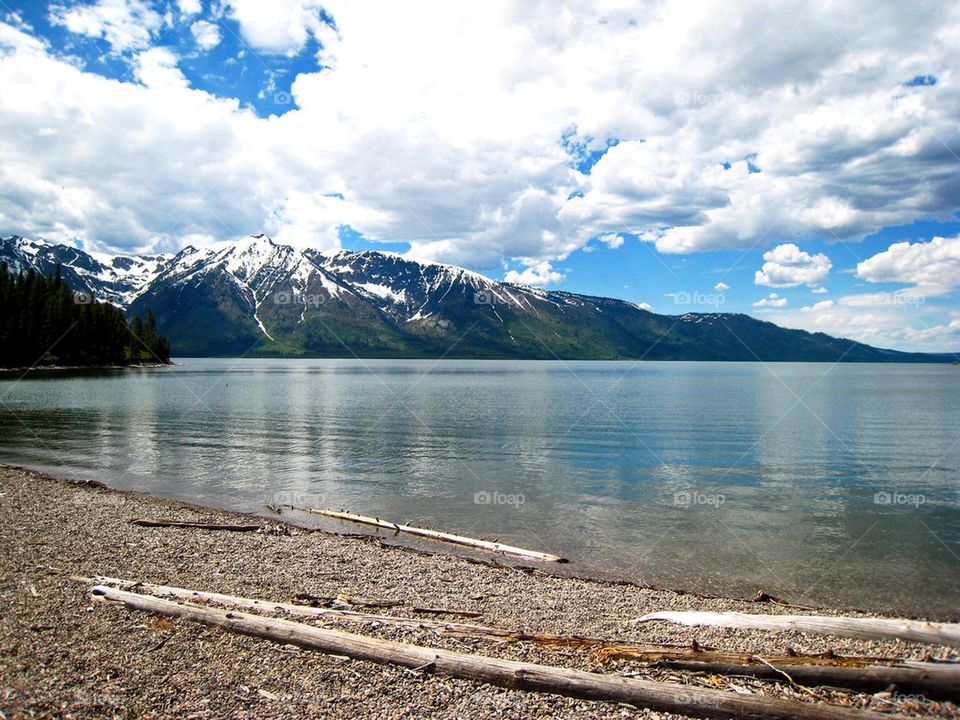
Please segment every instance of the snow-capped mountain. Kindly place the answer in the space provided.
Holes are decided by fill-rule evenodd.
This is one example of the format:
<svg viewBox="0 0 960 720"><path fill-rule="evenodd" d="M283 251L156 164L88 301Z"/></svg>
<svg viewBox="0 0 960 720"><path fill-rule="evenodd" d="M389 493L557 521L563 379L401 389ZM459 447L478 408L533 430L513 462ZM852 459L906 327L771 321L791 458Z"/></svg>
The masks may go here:
<svg viewBox="0 0 960 720"><path fill-rule="evenodd" d="M626 301L536 289L497 281L459 267L415 261L393 253L302 250L276 243L263 234L205 249L188 246L174 255L110 257L20 236L0 238L0 259L11 272L36 272L52 275L59 264L62 277L70 286L139 316L152 310L161 331L170 338L175 355L263 355L369 357L483 357L487 358L612 359L930 361L931 356L881 350L847 340L787 329L743 315L690 313L680 316L657 315Z"/></svg>
<svg viewBox="0 0 960 720"><path fill-rule="evenodd" d="M75 290L89 293L99 299L121 307L127 306L141 289L147 286L162 270L169 257L164 255L148 256L111 256L86 252L64 245L12 236L7 238L0 238L0 262L6 262L10 271L15 273L32 269L41 274L52 275L59 264L64 280Z"/></svg>

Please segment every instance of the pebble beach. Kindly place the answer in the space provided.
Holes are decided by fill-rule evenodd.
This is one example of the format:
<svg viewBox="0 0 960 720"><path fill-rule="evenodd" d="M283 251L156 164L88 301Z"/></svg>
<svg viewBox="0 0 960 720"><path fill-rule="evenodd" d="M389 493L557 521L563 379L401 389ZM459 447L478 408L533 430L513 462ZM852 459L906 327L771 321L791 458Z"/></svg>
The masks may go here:
<svg viewBox="0 0 960 720"><path fill-rule="evenodd" d="M48 476L19 468L0 466L0 711L3 718L378 718L574 718L677 717L623 704L586 701L516 690L322 654L91 601L88 585L73 578L98 575L288 602L300 594L390 599L398 604L375 611L407 617L416 606L480 613L469 622L512 630L609 638L626 643L698 644L718 649L776 656L787 651L909 658L957 659L953 650L914 643L861 641L797 633L685 627L664 623L630 623L637 616L660 610L710 610L798 614L798 609L740 599L721 599L594 580L555 576L530 568L507 567L458 556L444 544L431 553L387 545L371 537L347 536L300 527L284 520L232 513ZM585 650L440 635L434 629L348 624L324 618L323 626L409 643L528 662L855 707L918 717L960 717L956 704L890 692L870 694L822 687L810 692L783 682L685 672L624 661L603 662ZM189 528L139 527L128 521L139 518L218 523L258 523L262 531L237 533Z"/></svg>

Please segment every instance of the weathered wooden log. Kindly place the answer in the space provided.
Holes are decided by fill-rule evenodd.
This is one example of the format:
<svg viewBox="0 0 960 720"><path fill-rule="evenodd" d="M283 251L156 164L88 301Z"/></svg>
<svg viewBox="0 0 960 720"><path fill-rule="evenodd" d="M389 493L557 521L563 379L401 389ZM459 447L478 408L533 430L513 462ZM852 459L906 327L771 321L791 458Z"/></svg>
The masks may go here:
<svg viewBox="0 0 960 720"><path fill-rule="evenodd" d="M296 509L328 517L371 526L419 537L455 544L498 554L538 561L564 563L568 561L562 557L548 553L529 550L497 542L481 540L455 534L399 524L377 518L324 509L296 507Z"/></svg>
<svg viewBox="0 0 960 720"><path fill-rule="evenodd" d="M394 664L413 669L515 689L559 694L583 699L627 703L661 712L675 712L699 717L749 719L788 718L792 720L884 720L888 715L822 704L806 703L760 695L730 693L725 691L621 677L461 653L385 640L283 620L186 604L98 585L90 590L94 599L121 603L128 608L186 620L250 636L321 652L383 664Z"/></svg>
<svg viewBox="0 0 960 720"><path fill-rule="evenodd" d="M960 664L905 661L892 666L876 665L864 667L850 667L810 664L785 664L775 657L769 664L737 664L725 662L703 662L688 660L663 660L657 665L685 671L747 676L780 681L787 679L804 686L827 686L849 688L867 692L876 692L895 688L900 692L921 694L930 699L960 701Z"/></svg>
<svg viewBox="0 0 960 720"><path fill-rule="evenodd" d="M792 630L817 634L872 640L898 640L960 647L960 624L931 622L900 619L788 615L767 615L732 612L678 611L664 611L645 615L632 622L642 622L662 620L690 626L713 626L780 631Z"/></svg>
<svg viewBox="0 0 960 720"><path fill-rule="evenodd" d="M943 699L957 699L960 694L960 664L903 661L891 658L838 656L832 653L815 655L796 654L760 657L751 653L719 651L711 648L668 645L624 643L602 638L524 632L464 623L436 621L305 606L97 576L93 578L75 578L87 584L93 583L133 589L160 597L171 597L186 601L214 603L226 607L243 608L257 612L283 612L300 617L330 619L362 624L377 623L390 626L434 630L444 635L492 640L499 642L529 642L548 647L590 650L600 662L622 659L683 669L782 680L785 672L798 683L819 684L873 691L895 685L898 689ZM829 668L821 672L797 672L798 667ZM831 674L830 669L844 671Z"/></svg>
<svg viewBox="0 0 960 720"><path fill-rule="evenodd" d="M415 606L410 608L411 612L432 615L441 615L445 614L471 618L481 617L483 613L475 611L460 610L438 607L425 607Z"/></svg>
<svg viewBox="0 0 960 720"><path fill-rule="evenodd" d="M316 607L371 607L388 608L403 605L402 601L397 600L370 598L341 594L334 596L317 595L312 593L302 592L296 595L297 600Z"/></svg>
<svg viewBox="0 0 960 720"><path fill-rule="evenodd" d="M132 525L146 527L161 527L192 528L210 530L242 532L253 532L261 529L262 525L250 524L227 524L157 519L132 519L127 522Z"/></svg>
<svg viewBox="0 0 960 720"><path fill-rule="evenodd" d="M74 576L74 580L87 584L101 584L129 590L136 590L159 597L165 597L194 602L211 603L230 608L241 608L255 612L284 612L295 616L339 620L365 624L374 623L414 629L430 629L468 634L473 632L482 637L488 629L491 633L502 632L505 637L511 635L510 631L498 631L475 625L429 619L411 618L362 612L334 607L320 607L244 597L102 576L97 575L92 578ZM510 636L501 639L515 639Z"/></svg>
<svg viewBox="0 0 960 720"><path fill-rule="evenodd" d="M308 606L163 585L97 575L92 578L76 577L72 579L85 584L98 584L191 602L211 603L229 608L240 608L255 612L285 613L299 617L339 620L365 624L373 623L415 629L432 629L451 636L487 639L504 642L527 642L556 647L599 648L598 656L600 660L627 659L649 662L669 660L690 660L736 664L762 663L753 654L717 651L709 648L669 645L625 643L621 641L587 636L536 633L498 628L467 623L376 614L336 608ZM789 664L810 664L855 667L898 663L897 658L853 657L834 655L793 655L769 656L764 660Z"/></svg>

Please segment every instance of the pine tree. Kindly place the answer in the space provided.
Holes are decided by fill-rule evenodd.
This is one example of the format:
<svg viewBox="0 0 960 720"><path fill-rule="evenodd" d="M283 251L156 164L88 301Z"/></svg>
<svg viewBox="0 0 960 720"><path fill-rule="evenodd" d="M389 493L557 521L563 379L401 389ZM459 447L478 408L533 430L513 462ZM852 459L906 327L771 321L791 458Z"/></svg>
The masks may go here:
<svg viewBox="0 0 960 720"><path fill-rule="evenodd" d="M52 278L39 276L33 271L13 277L5 263L0 263L0 366L30 366L36 364L68 364L81 365L121 364L145 360L168 362L170 353L169 341L157 332L155 319L150 312L146 324L139 318L134 318L129 328L121 311L106 303L77 303L72 292L63 280L60 266Z"/></svg>

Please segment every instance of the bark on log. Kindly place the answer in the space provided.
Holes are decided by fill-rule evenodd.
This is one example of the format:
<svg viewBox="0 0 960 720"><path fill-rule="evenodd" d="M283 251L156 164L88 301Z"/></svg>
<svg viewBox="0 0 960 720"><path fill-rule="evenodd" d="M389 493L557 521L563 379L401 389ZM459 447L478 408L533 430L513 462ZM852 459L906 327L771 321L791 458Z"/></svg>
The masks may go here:
<svg viewBox="0 0 960 720"><path fill-rule="evenodd" d="M782 664L775 659L767 659L773 667L762 664L745 665L722 662L702 662L686 660L668 660L661 662L662 666L685 671L748 676L765 679L784 680L786 676L797 684L808 686L826 686L852 688L868 692L884 691L894 686L900 692L919 693L928 698L955 701L960 699L960 665L953 663L934 663L906 661L893 666L845 667L804 664L800 665Z"/></svg>
<svg viewBox="0 0 960 720"><path fill-rule="evenodd" d="M781 631L791 630L819 634L870 640L900 640L960 647L960 624L931 622L900 619L836 617L832 616L766 615L730 612L676 611L663 611L642 616L633 622L663 620L690 626L714 626Z"/></svg>
<svg viewBox="0 0 960 720"><path fill-rule="evenodd" d="M132 519L128 521L131 525L146 527L165 527L192 528L224 531L247 532L253 532L261 529L262 525L250 524L227 524L156 519Z"/></svg>
<svg viewBox="0 0 960 720"><path fill-rule="evenodd" d="M622 702L662 712L674 712L700 717L761 720L771 718L810 720L883 720L887 715L830 705L806 703L760 695L738 694L717 690L590 673L576 670L499 659L407 644L310 626L290 621L190 605L98 585L90 589L93 598L121 603L129 608L187 620L245 635L298 646L310 650L383 664L391 664L514 689L551 693L591 700Z"/></svg>
<svg viewBox="0 0 960 720"><path fill-rule="evenodd" d="M545 562L566 563L566 559L553 554L529 550L497 542L481 540L455 534L399 524L377 518L324 509L298 508L299 510L328 517L367 525L415 536L459 545L504 555Z"/></svg>

